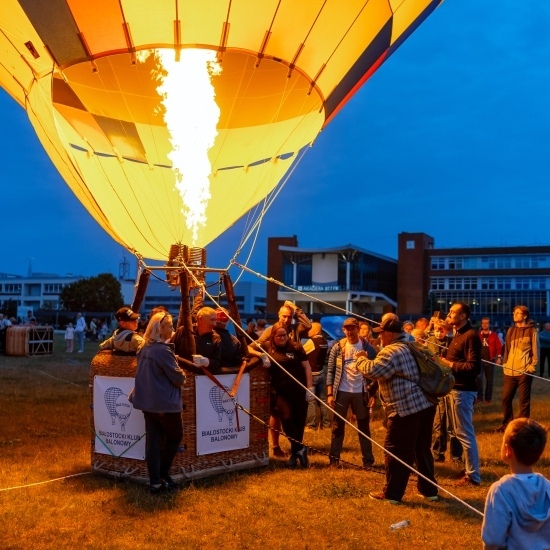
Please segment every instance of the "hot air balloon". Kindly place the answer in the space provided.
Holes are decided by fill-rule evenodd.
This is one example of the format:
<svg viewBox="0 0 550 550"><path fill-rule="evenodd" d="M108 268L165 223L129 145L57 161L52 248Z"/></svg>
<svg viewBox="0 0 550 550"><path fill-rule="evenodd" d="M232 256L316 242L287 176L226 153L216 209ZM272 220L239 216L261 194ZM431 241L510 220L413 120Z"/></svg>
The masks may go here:
<svg viewBox="0 0 550 550"><path fill-rule="evenodd" d="M0 11L0 85L26 110L40 141L68 185L99 224L117 241L140 257L164 260L174 242L204 247L272 191L296 159L355 92L437 6L442 0L121 0L2 0ZM207 128L210 135L196 139ZM203 111L203 100L210 106Z"/></svg>

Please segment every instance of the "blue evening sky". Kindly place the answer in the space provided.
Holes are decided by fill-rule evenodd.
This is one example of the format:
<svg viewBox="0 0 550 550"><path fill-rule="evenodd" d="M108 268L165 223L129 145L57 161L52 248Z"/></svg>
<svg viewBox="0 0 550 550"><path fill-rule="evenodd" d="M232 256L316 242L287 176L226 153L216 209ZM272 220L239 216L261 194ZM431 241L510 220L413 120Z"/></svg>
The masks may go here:
<svg viewBox="0 0 550 550"><path fill-rule="evenodd" d="M549 244L550 207L549 176L550 4L547 0L446 0L375 74L319 136L264 219L249 266L265 274L267 237L297 235L301 246L328 247L349 243L396 258L398 232L425 232L435 237L436 247ZM30 260L34 272L92 275L102 272L116 273L124 252L96 223L70 192L42 149L23 109L0 89L0 160L2 164L0 272L26 275ZM224 267L238 246L243 230L241 222L229 230L207 248L210 266ZM245 251L238 259L245 262Z"/></svg>

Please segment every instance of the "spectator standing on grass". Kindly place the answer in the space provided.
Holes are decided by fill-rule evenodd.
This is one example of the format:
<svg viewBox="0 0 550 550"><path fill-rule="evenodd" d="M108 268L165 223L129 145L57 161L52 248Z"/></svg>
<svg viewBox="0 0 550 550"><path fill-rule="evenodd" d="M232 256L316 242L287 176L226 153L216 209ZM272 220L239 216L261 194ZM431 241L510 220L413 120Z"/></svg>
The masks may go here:
<svg viewBox="0 0 550 550"><path fill-rule="evenodd" d="M455 486L464 486L468 485L479 486L481 481L479 453L473 422L474 405L477 397L477 377L481 370L481 342L475 330L470 323L470 307L464 303L455 303L451 307L446 319L446 323L454 328L454 334L445 357L440 359L450 367L455 378L455 384L450 394L451 413L455 422L456 435L462 445L465 455L465 469L464 474Z"/></svg>
<svg viewBox="0 0 550 550"><path fill-rule="evenodd" d="M481 328L478 334L482 344L481 352L482 361L481 372L478 378L478 390L476 402L490 404L492 399L493 384L494 376L494 363L502 365L502 346L497 334L490 330L490 319L484 316L481 320ZM483 380L485 377L485 392L483 388Z"/></svg>
<svg viewBox="0 0 550 550"><path fill-rule="evenodd" d="M65 333L64 337L67 345L66 352L71 353L73 352L74 334L75 331L72 323L68 323Z"/></svg>
<svg viewBox="0 0 550 550"><path fill-rule="evenodd" d="M85 334L87 327L85 319L81 313L77 313L76 320L75 330L75 334L78 344L79 349L76 351L79 353L83 353L84 349L84 344Z"/></svg>
<svg viewBox="0 0 550 550"><path fill-rule="evenodd" d="M513 309L513 320L514 324L507 332L504 359L502 405L503 418L502 425L495 431L504 432L507 424L514 418L513 411L513 400L517 390L519 389L519 417L530 418L530 399L532 380L531 374L535 374L538 361L538 334L534 326L533 321L529 319L529 311L526 306L518 305Z"/></svg>
<svg viewBox="0 0 550 550"><path fill-rule="evenodd" d="M431 501L439 500L434 474L434 463L430 448L432 427L435 413L435 407L424 394L420 386L420 377L417 363L407 343L402 324L396 317L386 317L373 332L380 334L380 339L383 346L375 359L368 359L366 351L359 351L356 355L357 369L368 378L378 380L380 399L387 415L387 428L384 447L388 452L385 457L386 471L386 482L382 491L368 493L371 500L388 501L393 504L400 503L406 489L411 470L395 458L395 456L410 466L416 465L417 470L431 482L418 475L417 488L421 497Z"/></svg>
<svg viewBox="0 0 550 550"><path fill-rule="evenodd" d="M12 325L12 322L6 317L2 314L0 314L0 351L5 353L6 345L7 328Z"/></svg>
<svg viewBox="0 0 550 550"><path fill-rule="evenodd" d="M501 450L501 458L510 468L510 473L491 485L486 498L483 523L481 533L485 550L513 549L546 550L550 547L550 481L540 474L534 472L533 467L538 461L544 450L547 440L547 430L537 422L523 417L510 422L505 429Z"/></svg>
<svg viewBox="0 0 550 550"><path fill-rule="evenodd" d="M296 344L301 344L301 338L306 336L312 325L309 319L298 306L289 301L285 301L278 313L279 323L283 323L287 329L290 341ZM269 423L272 445L273 455L279 457L285 457L286 453L280 448L279 441L279 433L281 430L281 424L278 417L271 415ZM253 356L261 357L262 353L258 348L265 348L264 344L270 340L273 327L267 327L255 343L259 346L249 345L249 354ZM296 322L292 321L296 316Z"/></svg>
<svg viewBox="0 0 550 550"><path fill-rule="evenodd" d="M135 386L128 399L136 409L143 411L147 436L146 447L146 459L149 476L151 494L158 494L168 489L176 489L178 486L170 476L169 471L178 450L183 435L182 414L182 398L181 389L185 381L185 373L178 365L174 352L174 345L165 342L172 336L173 322L170 314L160 312L152 316L143 337L144 343L137 352L137 367L135 379Z"/></svg>
<svg viewBox="0 0 550 550"><path fill-rule="evenodd" d="M550 377L550 323L545 323L544 330L539 333L540 351L540 377L544 377L545 371L545 364L548 363L548 372Z"/></svg>
<svg viewBox="0 0 550 550"><path fill-rule="evenodd" d="M309 463L306 446L302 443L306 419L308 404L313 398L311 368L304 349L300 344L291 341L288 325L278 321L271 328L269 341L262 344L263 348L273 359L270 369L271 386L270 403L271 414L281 422L285 435L289 438L291 446L291 455L288 462L289 467L294 467L299 463L302 468L308 467ZM303 386L311 390L307 393Z"/></svg>
<svg viewBox="0 0 550 550"><path fill-rule="evenodd" d="M359 352L364 352L369 359L376 358L376 351L366 340L359 337L359 324L356 318L347 318L341 327L346 337L333 345L328 362L326 389L328 405L334 410L333 425L329 460L331 465L338 466L345 436L345 419L350 407L357 420L358 434L362 457L363 467L370 468L374 463L374 458L370 436L370 419L368 382L357 367L356 358Z"/></svg>

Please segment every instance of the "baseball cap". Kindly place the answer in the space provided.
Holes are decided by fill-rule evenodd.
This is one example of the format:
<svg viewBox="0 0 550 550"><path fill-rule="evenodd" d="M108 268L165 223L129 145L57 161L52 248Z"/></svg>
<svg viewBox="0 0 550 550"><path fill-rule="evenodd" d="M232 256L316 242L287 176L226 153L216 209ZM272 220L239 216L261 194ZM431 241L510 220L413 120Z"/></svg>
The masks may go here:
<svg viewBox="0 0 550 550"><path fill-rule="evenodd" d="M351 318L347 318L343 323L342 327L353 326L358 328L359 326L357 319L350 317Z"/></svg>
<svg viewBox="0 0 550 550"><path fill-rule="evenodd" d="M217 308L216 311L216 321L221 323L225 323L229 321L229 317L225 309L221 308Z"/></svg>
<svg viewBox="0 0 550 550"><path fill-rule="evenodd" d="M374 328L373 331L375 333L379 333L385 331L385 332L400 333L403 331L403 323L397 319L393 318L383 320L379 327Z"/></svg>
<svg viewBox="0 0 550 550"><path fill-rule="evenodd" d="M126 321L135 320L139 318L141 316L137 313L134 313L131 309L127 307L123 307L118 310L115 314L116 319L119 321Z"/></svg>

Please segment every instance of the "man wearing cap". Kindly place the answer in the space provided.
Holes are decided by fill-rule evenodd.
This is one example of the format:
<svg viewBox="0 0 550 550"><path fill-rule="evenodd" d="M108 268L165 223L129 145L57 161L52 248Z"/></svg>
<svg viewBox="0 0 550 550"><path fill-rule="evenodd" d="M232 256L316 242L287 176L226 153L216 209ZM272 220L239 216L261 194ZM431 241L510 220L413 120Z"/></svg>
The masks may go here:
<svg viewBox="0 0 550 550"><path fill-rule="evenodd" d="M221 342L221 365L224 367L240 367L243 361L243 356L239 340L226 329L227 325L230 319L227 312L224 308L220 307L216 309L216 323L214 329L216 333L220 336Z"/></svg>
<svg viewBox="0 0 550 550"><path fill-rule="evenodd" d="M193 335L195 342L195 355L188 348L187 337L184 326L180 326L173 335L172 340L175 346L175 352L179 359L180 366L197 374L204 374L200 367L204 366L213 374L219 374L221 363L221 337L213 331L217 321L216 311L210 307L203 307L197 312Z"/></svg>
<svg viewBox="0 0 550 550"><path fill-rule="evenodd" d="M134 312L128 307L122 307L115 314L118 324L118 328L113 332L112 336L99 344L100 350L113 350L118 353L122 354L135 355L139 347L143 344L144 340L136 331L138 324L139 314Z"/></svg>
<svg viewBox="0 0 550 550"><path fill-rule="evenodd" d="M450 394L451 413L455 421L456 435L464 450L465 470L464 474L454 486L463 486L468 485L479 486L481 481L479 455L478 447L473 422L474 405L477 397L477 378L481 371L482 343L470 322L470 307L464 303L456 303L451 306L445 322L454 328L454 336L442 361L451 368L455 379L455 384Z"/></svg>
<svg viewBox="0 0 550 550"><path fill-rule="evenodd" d="M374 360L368 359L366 352L359 352L356 357L356 368L367 377L378 381L380 399L387 416L387 428L384 446L388 452L385 457L386 471L386 482L382 491L368 493L371 499L389 502L395 504L401 502L411 473L410 469L397 460L394 456L412 467L415 463L419 472L434 483L434 462L430 447L435 407L424 394L419 384L420 380L419 369L407 343L402 324L396 317L384 318L379 327L373 329L374 333L379 333L382 348ZM417 488L420 496L431 501L438 501L437 488L418 475Z"/></svg>
<svg viewBox="0 0 550 550"><path fill-rule="evenodd" d="M356 356L360 351L372 359L376 357L376 350L364 339L359 337L359 324L356 318L349 318L344 321L342 328L346 337L332 347L328 362L326 389L328 405L334 409L333 427L330 454L330 464L338 465L345 435L345 418L350 406L357 419L357 428L370 439L369 413L368 404L369 399L366 380L362 373L357 370L356 363ZM362 456L363 466L369 468L373 465L374 461L371 441L359 433L359 440Z"/></svg>

